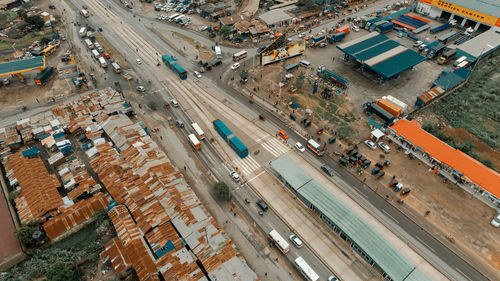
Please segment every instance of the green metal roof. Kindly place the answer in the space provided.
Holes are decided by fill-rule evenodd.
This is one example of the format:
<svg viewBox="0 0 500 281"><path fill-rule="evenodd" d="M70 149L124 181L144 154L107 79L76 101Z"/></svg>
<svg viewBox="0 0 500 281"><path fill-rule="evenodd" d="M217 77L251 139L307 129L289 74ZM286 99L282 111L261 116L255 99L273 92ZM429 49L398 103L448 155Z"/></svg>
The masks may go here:
<svg viewBox="0 0 500 281"><path fill-rule="evenodd" d="M35 57L30 59L18 60L8 62L0 64L0 76L6 75L6 74L19 72L39 68L44 66L44 57L42 56L40 57Z"/></svg>
<svg viewBox="0 0 500 281"><path fill-rule="evenodd" d="M308 174L304 173L302 169L291 159L289 155L285 154L284 155L274 160L270 164L271 168L275 170L278 174L283 175L287 175L285 179L290 185L296 191L305 184L312 180L312 179Z"/></svg>
<svg viewBox="0 0 500 281"><path fill-rule="evenodd" d="M395 281L406 281L413 280L426 281L430 279L418 270L395 248L380 234L376 231L357 214L300 168L286 153L270 163L272 169L276 171L298 194L309 202L320 212L343 231L353 242L373 259L375 263L391 277ZM413 275L412 279L408 278Z"/></svg>

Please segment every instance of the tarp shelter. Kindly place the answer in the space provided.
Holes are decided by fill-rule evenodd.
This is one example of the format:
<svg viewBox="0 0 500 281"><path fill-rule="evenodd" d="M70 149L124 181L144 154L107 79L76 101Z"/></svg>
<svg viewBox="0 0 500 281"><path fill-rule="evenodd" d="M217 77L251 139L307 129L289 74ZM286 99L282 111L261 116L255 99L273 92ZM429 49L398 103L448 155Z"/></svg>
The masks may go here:
<svg viewBox="0 0 500 281"><path fill-rule="evenodd" d="M494 196L500 201L500 174L493 170L459 150L455 149L427 132L421 128L421 124L414 120L410 121L403 119L394 124L391 128L395 131L398 136L401 136L408 140L438 161L447 165L468 178L472 182L481 187Z"/></svg>
<svg viewBox="0 0 500 281"><path fill-rule="evenodd" d="M371 136L377 141L384 136L386 135L381 131L382 130L376 129L371 132Z"/></svg>
<svg viewBox="0 0 500 281"><path fill-rule="evenodd" d="M45 66L45 56L35 57L30 59L18 60L8 62L4 63L0 63L0 77L4 76L8 76L18 74L25 72L29 72L37 69L41 71Z"/></svg>

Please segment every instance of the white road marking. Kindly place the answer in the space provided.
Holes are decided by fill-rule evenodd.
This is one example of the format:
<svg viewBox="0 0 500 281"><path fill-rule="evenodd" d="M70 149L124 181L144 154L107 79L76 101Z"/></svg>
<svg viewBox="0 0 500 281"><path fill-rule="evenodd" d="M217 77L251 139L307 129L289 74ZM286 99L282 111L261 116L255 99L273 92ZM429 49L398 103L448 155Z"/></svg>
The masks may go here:
<svg viewBox="0 0 500 281"><path fill-rule="evenodd" d="M428 245L422 240L421 241L420 237L416 236L415 237L418 241L424 245L430 250L435 253L434 249Z"/></svg>
<svg viewBox="0 0 500 281"><path fill-rule="evenodd" d="M273 138L270 138L270 139L266 141L261 143L262 147L269 151L273 156L278 157L288 152L289 148L281 142Z"/></svg>
<svg viewBox="0 0 500 281"><path fill-rule="evenodd" d="M250 182L259 177L264 173L265 173L265 170L262 171L258 174L247 181L248 182Z"/></svg>
<svg viewBox="0 0 500 281"><path fill-rule="evenodd" d="M244 175L248 175L252 173L254 171L260 168L260 166L257 161L254 160L251 156L247 156L247 157L243 159L239 158L234 159L233 162L235 166L239 168Z"/></svg>
<svg viewBox="0 0 500 281"><path fill-rule="evenodd" d="M394 220L395 222L399 224L399 221L397 220L391 215L383 209L382 212L383 212L388 216Z"/></svg>

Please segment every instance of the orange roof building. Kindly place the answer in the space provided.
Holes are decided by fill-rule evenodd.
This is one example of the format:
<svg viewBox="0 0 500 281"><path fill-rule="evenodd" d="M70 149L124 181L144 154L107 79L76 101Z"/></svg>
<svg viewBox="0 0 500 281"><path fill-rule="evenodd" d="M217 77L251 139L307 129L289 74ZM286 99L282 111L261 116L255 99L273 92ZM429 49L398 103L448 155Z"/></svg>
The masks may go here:
<svg viewBox="0 0 500 281"><path fill-rule="evenodd" d="M469 182L472 188L482 192L489 200L500 203L500 174L493 170L459 150L452 147L422 129L420 124L416 121L409 121L404 119L395 123L391 128L394 134L400 137L401 140L410 142L419 150L425 153L432 159L451 167L454 176L465 183Z"/></svg>

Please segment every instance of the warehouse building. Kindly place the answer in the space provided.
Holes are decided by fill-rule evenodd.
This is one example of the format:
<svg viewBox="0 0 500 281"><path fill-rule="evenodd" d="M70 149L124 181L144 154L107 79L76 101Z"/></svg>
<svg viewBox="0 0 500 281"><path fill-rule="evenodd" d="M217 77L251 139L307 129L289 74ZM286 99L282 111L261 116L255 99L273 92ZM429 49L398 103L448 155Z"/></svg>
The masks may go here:
<svg viewBox="0 0 500 281"><path fill-rule="evenodd" d="M368 34L337 46L338 49L345 53L344 57L345 61L354 60L361 64L361 69L364 71L370 70L377 74L380 82L384 82L385 80L399 76L403 72L426 60L426 58L421 56L416 52L377 32L372 32Z"/></svg>
<svg viewBox="0 0 500 281"><path fill-rule="evenodd" d="M386 280L401 281L423 281L430 280L427 276L420 271L409 261L391 244L358 215L342 202L317 182L286 154L269 163L272 169L287 188L295 195L309 208L319 215L322 220L334 231L352 247L353 251L360 255L367 263L377 268Z"/></svg>
<svg viewBox="0 0 500 281"><path fill-rule="evenodd" d="M500 44L500 28L493 28L457 46L456 51L457 49L456 57L466 56L468 61L474 62L488 55L499 48Z"/></svg>
<svg viewBox="0 0 500 281"><path fill-rule="evenodd" d="M497 1L467 0L419 0L416 9L416 11L432 18L439 19L449 22L451 20L456 20L457 24L464 27L472 27L474 30L482 32L487 30L494 26L500 27L500 6Z"/></svg>

